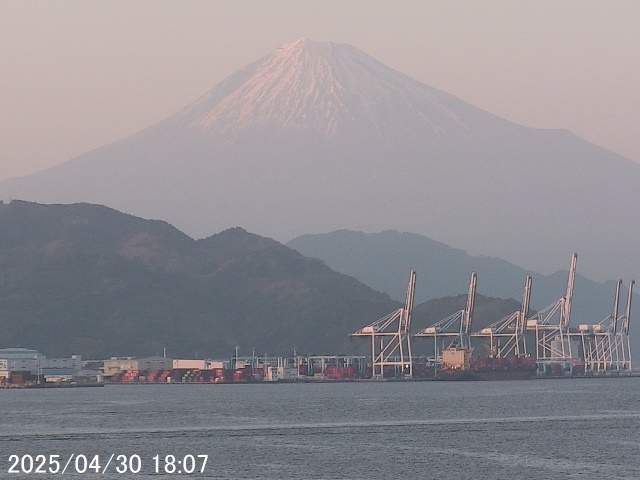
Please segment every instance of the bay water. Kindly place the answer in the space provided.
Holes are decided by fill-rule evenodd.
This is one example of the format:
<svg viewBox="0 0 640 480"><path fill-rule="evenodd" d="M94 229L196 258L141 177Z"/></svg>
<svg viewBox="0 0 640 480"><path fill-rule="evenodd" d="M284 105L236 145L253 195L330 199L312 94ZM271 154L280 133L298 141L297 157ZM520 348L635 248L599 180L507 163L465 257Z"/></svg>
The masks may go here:
<svg viewBox="0 0 640 480"><path fill-rule="evenodd" d="M90 478L331 479L526 479L547 480L570 479L640 479L640 378L604 378L489 382L372 382L216 385L109 385L102 388L40 389L0 389L0 478Z"/></svg>

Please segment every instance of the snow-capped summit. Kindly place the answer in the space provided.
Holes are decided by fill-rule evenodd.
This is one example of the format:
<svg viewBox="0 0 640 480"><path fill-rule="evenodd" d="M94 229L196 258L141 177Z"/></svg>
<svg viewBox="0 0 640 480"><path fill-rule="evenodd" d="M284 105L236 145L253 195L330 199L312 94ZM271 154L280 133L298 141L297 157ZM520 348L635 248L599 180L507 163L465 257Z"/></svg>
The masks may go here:
<svg viewBox="0 0 640 480"><path fill-rule="evenodd" d="M330 137L346 133L377 136L401 128L436 137L467 128L469 110L476 115L487 115L452 96L420 83L395 70L390 69L363 52L349 45L329 42L317 42L304 38L283 46L229 78L181 113L188 119L189 124L228 138L248 127L261 127L279 131L308 130Z"/></svg>
<svg viewBox="0 0 640 480"><path fill-rule="evenodd" d="M329 136L335 134L341 124L354 118L346 118L344 83L350 81L342 62L354 63L351 55L345 55L347 49L343 46L301 39L293 43L284 45L245 71L241 82L230 85L222 84L194 106L192 125L217 131L222 134L233 133L250 125L269 126L283 130L310 129L324 133Z"/></svg>
<svg viewBox="0 0 640 480"><path fill-rule="evenodd" d="M164 219L194 237L202 237L236 226L283 241L307 233L322 233L342 228L373 232L391 229L422 234L473 253L497 256L526 268L547 273L564 266L571 252L580 252L580 271L597 279L636 275L640 270L640 209L622 207L640 203L640 166L562 130L540 130L517 125L392 70L353 46L302 39L285 45L235 73L175 115L135 135L36 174L0 183L0 200L15 198L45 203L92 202L144 217Z"/></svg>

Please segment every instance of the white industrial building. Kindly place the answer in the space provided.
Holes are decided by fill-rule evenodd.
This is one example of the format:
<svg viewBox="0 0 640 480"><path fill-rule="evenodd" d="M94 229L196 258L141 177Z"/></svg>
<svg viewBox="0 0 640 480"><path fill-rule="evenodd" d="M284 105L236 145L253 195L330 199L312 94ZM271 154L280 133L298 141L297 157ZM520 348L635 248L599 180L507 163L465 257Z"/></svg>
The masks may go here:
<svg viewBox="0 0 640 480"><path fill-rule="evenodd" d="M112 357L109 359L104 361L104 375L108 377L115 375L128 370L138 371L161 370L171 370L173 367L173 359L159 356L154 356L138 359L132 357Z"/></svg>
<svg viewBox="0 0 640 480"><path fill-rule="evenodd" d="M63 371L68 372L79 372L82 368L82 361L80 355L73 355L68 358L49 358L35 350L24 348L8 348L4 349L0 349L0 378L9 378L13 372L26 372L43 378L49 375L53 376Z"/></svg>

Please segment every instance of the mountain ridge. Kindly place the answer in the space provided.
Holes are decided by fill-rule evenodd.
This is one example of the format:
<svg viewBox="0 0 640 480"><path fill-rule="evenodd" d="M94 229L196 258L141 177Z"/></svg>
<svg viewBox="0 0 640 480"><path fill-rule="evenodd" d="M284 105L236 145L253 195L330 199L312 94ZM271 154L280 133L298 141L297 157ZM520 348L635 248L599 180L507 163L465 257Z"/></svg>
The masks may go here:
<svg viewBox="0 0 640 480"><path fill-rule="evenodd" d="M519 267L499 258L476 256L418 234L388 230L378 233L366 233L346 229L318 235L305 235L287 242L287 246L308 257L320 259L332 269L355 278L375 289L389 294L394 300L401 301L404 297L401 280L407 268L414 268L421 273L420 289L416 293L416 302L424 302L438 298L455 295L466 288L470 271L478 274L478 292L490 297L521 299L526 275L531 275L533 280L531 308L539 310L552 303L565 293L568 273L567 268L571 253L567 254L566 265L560 264L555 272L548 275ZM615 290L615 281L595 282L580 274L580 259L579 255L572 311L572 326L582 323L596 323L609 314Z"/></svg>
<svg viewBox="0 0 640 480"><path fill-rule="evenodd" d="M0 199L22 199L44 203L97 203L147 218L163 219L197 239L239 224L261 235L285 241L306 233L319 233L344 228L371 231L391 229L427 234L434 232L449 245L500 258L548 273L565 261L566 251L580 251L583 271L597 280L636 275L640 268L640 256L634 239L640 234L640 212L624 206L639 203L640 165L561 130L543 130L517 125L392 70L357 49L338 44L322 44L316 48L294 42L235 73L202 97L175 115L128 138L33 175L0 182Z"/></svg>
<svg viewBox="0 0 640 480"><path fill-rule="evenodd" d="M238 345L244 351L277 354L290 353L294 348L303 353L367 353L367 342L351 342L348 334L400 307L400 303L352 278L335 272L318 260L307 258L272 239L261 237L238 227L196 241L165 222L141 219L103 206L87 204L47 205L15 201L0 205L0 331L0 347L26 346L53 356L77 353L89 358L103 358L115 355L154 355L166 348L170 355L192 357L228 357ZM476 318L480 326L514 309L514 302L478 296ZM415 306L414 325L422 325L435 321L434 316L463 301L460 297Z"/></svg>

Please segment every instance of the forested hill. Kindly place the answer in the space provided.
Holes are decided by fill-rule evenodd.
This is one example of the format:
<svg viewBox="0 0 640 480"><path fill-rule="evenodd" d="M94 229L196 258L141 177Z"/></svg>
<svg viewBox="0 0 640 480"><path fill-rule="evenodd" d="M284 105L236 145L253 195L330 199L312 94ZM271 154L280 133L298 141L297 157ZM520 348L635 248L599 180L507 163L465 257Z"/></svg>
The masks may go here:
<svg viewBox="0 0 640 480"><path fill-rule="evenodd" d="M308 353L346 353L367 350L366 342L350 341L347 334L399 307L399 303L348 276L334 272L320 261L308 258L275 241L236 228L196 241L165 222L142 219L101 206L88 204L50 205L13 201L0 207L0 348L22 346L34 348L50 356L78 353L89 359L119 355L149 355L161 353L165 347L169 356L229 356L238 345L242 354L283 354L296 351ZM460 299L451 299L415 307L414 325L422 327L450 308L459 309ZM478 300L479 313L484 303L492 305L483 321L481 312L477 320L482 324L504 311L511 311L514 303L495 300Z"/></svg>

